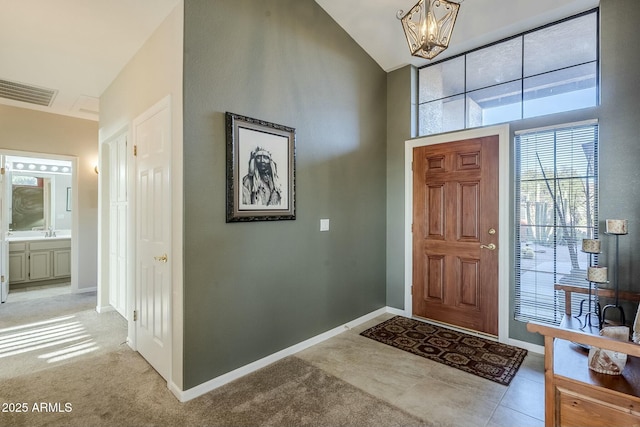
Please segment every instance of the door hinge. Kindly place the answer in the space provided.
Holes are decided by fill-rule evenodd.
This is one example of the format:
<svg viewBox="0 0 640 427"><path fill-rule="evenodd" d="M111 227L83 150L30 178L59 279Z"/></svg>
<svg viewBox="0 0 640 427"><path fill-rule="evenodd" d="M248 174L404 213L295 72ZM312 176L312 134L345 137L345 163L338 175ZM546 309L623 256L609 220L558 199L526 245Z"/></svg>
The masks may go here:
<svg viewBox="0 0 640 427"><path fill-rule="evenodd" d="M0 282L3 283L5 282L5 277L6 276L2 275L0 277Z"/></svg>
<svg viewBox="0 0 640 427"><path fill-rule="evenodd" d="M137 321L138 317L138 313L137 310L134 310L133 315L133 321Z"/></svg>
<svg viewBox="0 0 640 427"><path fill-rule="evenodd" d="M137 145L134 145L133 148L133 155L136 156L137 156Z"/></svg>
<svg viewBox="0 0 640 427"><path fill-rule="evenodd" d="M414 229L414 225L412 222L411 227L411 231L413 234Z"/></svg>
<svg viewBox="0 0 640 427"><path fill-rule="evenodd" d="M0 168L0 175L5 175L5 167L1 167L3 168Z"/></svg>

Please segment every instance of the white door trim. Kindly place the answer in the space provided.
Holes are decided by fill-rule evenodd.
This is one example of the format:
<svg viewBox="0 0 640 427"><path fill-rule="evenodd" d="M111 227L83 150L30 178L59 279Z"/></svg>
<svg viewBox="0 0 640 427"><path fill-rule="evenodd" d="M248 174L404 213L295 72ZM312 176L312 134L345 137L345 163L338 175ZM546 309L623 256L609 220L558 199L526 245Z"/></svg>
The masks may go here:
<svg viewBox="0 0 640 427"><path fill-rule="evenodd" d="M509 124L479 128L418 138L405 141L405 275L405 312L410 318L412 314L412 296L411 292L413 269L412 236L411 227L413 220L413 173L412 169L413 149L417 147L435 144L494 135L499 135L499 245L499 267L498 276L499 286L498 305L498 341L506 343L508 339L509 317L509 257L511 236L509 194L510 183L509 179L510 161L509 151L510 143L510 135Z"/></svg>

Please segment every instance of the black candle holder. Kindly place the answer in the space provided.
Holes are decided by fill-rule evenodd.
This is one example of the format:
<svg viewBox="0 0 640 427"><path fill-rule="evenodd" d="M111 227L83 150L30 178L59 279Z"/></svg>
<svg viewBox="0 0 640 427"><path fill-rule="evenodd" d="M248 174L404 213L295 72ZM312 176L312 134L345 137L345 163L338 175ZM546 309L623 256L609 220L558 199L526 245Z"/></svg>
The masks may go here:
<svg viewBox="0 0 640 427"><path fill-rule="evenodd" d="M604 325L606 318L606 313L611 309L617 309L620 314L621 324L625 326L625 316L623 307L619 303L619 280L618 276L619 268L619 236L627 233L615 233L607 232L604 234L615 236L615 258L614 281L614 304L608 304L604 306L600 320L601 325Z"/></svg>
<svg viewBox="0 0 640 427"><path fill-rule="evenodd" d="M599 322L595 327L601 328L601 311L599 302L597 296L598 283L607 283L609 282L599 282L591 281L588 277L585 280L589 283L588 290L588 299L581 301L578 315L574 316L583 326L579 327L583 331L587 326L592 327L593 325L591 320L594 314ZM589 267L593 267L592 259L593 255L601 252L591 252L583 250L581 251L589 254L589 264L587 271ZM584 324L580 319L583 315L584 302L588 302L588 310L584 315ZM592 292L593 289L596 292Z"/></svg>

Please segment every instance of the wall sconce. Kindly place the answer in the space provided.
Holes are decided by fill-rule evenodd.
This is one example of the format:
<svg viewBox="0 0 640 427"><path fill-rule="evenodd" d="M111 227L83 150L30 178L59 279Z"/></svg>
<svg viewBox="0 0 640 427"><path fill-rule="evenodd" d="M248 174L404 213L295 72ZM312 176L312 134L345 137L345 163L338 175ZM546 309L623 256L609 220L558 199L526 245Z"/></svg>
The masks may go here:
<svg viewBox="0 0 640 427"><path fill-rule="evenodd" d="M457 2L446 0L419 0L406 15L403 10L399 10L396 15L399 20L401 20L407 41L412 55L428 59L432 59L448 47L451 35L460 6L461 1Z"/></svg>

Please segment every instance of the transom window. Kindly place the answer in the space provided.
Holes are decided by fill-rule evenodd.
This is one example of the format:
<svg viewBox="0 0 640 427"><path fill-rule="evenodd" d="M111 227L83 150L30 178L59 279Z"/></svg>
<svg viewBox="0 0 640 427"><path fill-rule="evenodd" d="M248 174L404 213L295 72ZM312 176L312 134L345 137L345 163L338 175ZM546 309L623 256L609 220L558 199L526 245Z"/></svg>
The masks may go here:
<svg viewBox="0 0 640 427"><path fill-rule="evenodd" d="M493 124L590 107L598 105L599 58L598 53L598 11L596 9L559 22L536 29L450 59L428 65L419 69L419 98L418 119L420 136Z"/></svg>

